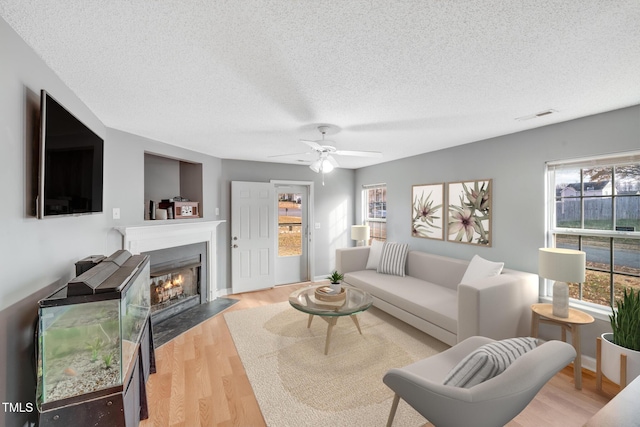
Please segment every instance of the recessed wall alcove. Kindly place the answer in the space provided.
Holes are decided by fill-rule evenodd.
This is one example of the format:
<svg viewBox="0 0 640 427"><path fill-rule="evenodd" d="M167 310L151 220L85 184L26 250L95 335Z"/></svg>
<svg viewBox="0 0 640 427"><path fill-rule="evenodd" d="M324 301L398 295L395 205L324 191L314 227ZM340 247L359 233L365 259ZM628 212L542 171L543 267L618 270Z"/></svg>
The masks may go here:
<svg viewBox="0 0 640 427"><path fill-rule="evenodd" d="M203 181L202 164L152 153L144 152L144 197L145 209L144 220L150 220L149 207L150 201L160 202L165 199L169 199L178 196L188 199L193 202L198 202L198 208L194 218L200 218L204 217L203 194Z"/></svg>

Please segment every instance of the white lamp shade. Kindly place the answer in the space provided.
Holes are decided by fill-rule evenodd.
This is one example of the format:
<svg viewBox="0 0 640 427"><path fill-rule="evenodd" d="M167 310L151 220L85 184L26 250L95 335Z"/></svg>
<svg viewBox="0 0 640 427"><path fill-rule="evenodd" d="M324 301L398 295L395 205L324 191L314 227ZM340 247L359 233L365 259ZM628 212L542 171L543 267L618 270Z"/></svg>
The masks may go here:
<svg viewBox="0 0 640 427"><path fill-rule="evenodd" d="M361 241L368 241L370 237L370 227L367 225L355 225L351 227L351 238L352 240Z"/></svg>
<svg viewBox="0 0 640 427"><path fill-rule="evenodd" d="M322 170L324 173L328 173L332 171L334 169L334 165L327 159L326 158L322 160Z"/></svg>
<svg viewBox="0 0 640 427"><path fill-rule="evenodd" d="M582 251L558 248L539 248L539 266L538 271L540 276L547 279L564 282L581 283L585 281L586 253Z"/></svg>
<svg viewBox="0 0 640 427"><path fill-rule="evenodd" d="M311 163L309 167L313 171L317 173L328 173L332 171L335 167L331 162L331 161L326 158L320 158Z"/></svg>
<svg viewBox="0 0 640 427"><path fill-rule="evenodd" d="M315 161L309 166L311 170L317 173L319 173L321 168L321 160L319 159Z"/></svg>

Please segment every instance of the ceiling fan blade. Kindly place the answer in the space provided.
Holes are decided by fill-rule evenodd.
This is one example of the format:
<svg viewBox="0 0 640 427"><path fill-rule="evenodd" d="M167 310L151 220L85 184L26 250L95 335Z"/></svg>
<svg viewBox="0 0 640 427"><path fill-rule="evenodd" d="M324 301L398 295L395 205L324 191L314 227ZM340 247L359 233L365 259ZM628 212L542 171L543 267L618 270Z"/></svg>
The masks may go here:
<svg viewBox="0 0 640 427"><path fill-rule="evenodd" d="M327 155L327 160L336 168L340 167L337 161L334 157L329 155L328 157Z"/></svg>
<svg viewBox="0 0 640 427"><path fill-rule="evenodd" d="M268 158L289 157L306 156L314 154L313 152L303 152L299 153L292 153L288 154L274 155L268 156Z"/></svg>
<svg viewBox="0 0 640 427"><path fill-rule="evenodd" d="M382 153L380 152L368 151L358 151L342 150L338 150L333 154L351 156L368 157L372 157L377 158L382 157Z"/></svg>
<svg viewBox="0 0 640 427"><path fill-rule="evenodd" d="M307 145L316 151L321 152L325 151L324 150L324 148L319 144L315 141L305 140L301 140L299 141Z"/></svg>

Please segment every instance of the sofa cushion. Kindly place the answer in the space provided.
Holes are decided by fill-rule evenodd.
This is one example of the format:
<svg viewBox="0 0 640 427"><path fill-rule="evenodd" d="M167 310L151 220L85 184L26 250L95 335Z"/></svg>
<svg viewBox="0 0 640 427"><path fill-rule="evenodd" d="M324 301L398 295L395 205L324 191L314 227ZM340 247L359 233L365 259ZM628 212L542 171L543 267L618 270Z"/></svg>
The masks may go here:
<svg viewBox="0 0 640 427"><path fill-rule="evenodd" d="M387 274L399 276L405 276L405 267L408 250L408 244L395 243L391 242L385 242L382 251L381 257L378 265L377 272L383 274Z"/></svg>
<svg viewBox="0 0 640 427"><path fill-rule="evenodd" d="M448 385L458 387L469 388L481 383L500 374L512 363L520 356L537 347L537 339L528 337L526 338L514 338L497 341L481 346L467 356L462 360L449 372L444 381L444 385Z"/></svg>
<svg viewBox="0 0 640 427"><path fill-rule="evenodd" d="M365 268L368 269L377 270L381 256L383 247L385 242L378 240L373 239L371 243L367 263Z"/></svg>
<svg viewBox="0 0 640 427"><path fill-rule="evenodd" d="M461 281L461 283L471 283L482 279L499 275L504 267L504 263L500 262L495 262L489 261L477 255L475 255L469 264Z"/></svg>
<svg viewBox="0 0 640 427"><path fill-rule="evenodd" d="M469 261L456 259L444 256L436 255L414 250L409 252L407 256L406 271L406 275L443 286L444 286L456 291L468 266Z"/></svg>
<svg viewBox="0 0 640 427"><path fill-rule="evenodd" d="M403 277L379 274L372 270L362 270L345 274L345 282L368 292L377 298L395 306L436 325L454 334L457 334L457 323L458 315L457 294L455 290L408 276Z"/></svg>

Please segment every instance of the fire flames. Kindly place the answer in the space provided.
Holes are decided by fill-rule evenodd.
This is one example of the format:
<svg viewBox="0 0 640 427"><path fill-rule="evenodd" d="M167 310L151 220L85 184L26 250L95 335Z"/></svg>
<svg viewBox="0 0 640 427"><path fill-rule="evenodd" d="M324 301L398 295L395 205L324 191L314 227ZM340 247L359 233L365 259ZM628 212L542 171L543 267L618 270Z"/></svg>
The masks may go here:
<svg viewBox="0 0 640 427"><path fill-rule="evenodd" d="M164 282L160 281L155 288L156 295L154 299L159 303L170 300L170 299L177 298L182 295L184 291L182 285L184 280L181 274L176 277L172 277L171 279Z"/></svg>

